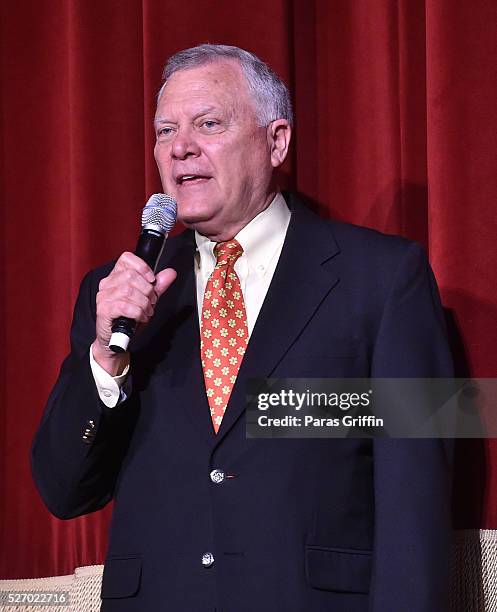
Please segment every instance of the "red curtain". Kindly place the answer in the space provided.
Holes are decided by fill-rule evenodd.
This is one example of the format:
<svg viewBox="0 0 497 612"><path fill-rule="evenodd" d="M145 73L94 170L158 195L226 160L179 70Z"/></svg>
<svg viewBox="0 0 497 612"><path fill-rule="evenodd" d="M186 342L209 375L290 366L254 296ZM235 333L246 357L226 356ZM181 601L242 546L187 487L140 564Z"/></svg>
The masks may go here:
<svg viewBox="0 0 497 612"><path fill-rule="evenodd" d="M31 482L28 459L29 447L62 358L68 350L68 332L72 308L81 277L90 268L134 246L140 210L149 194L161 190L152 155L154 99L164 61L174 51L206 41L239 45L259 54L289 83L295 99L296 127L292 158L287 165L283 182L310 198L321 213L416 239L427 245L448 313L458 372L480 377L497 377L497 226L497 3L493 0L373 0L192 0L180 3L169 0L98 0L53 0L39 3L2 0L0 28L1 72L0 86L1 142L2 241L5 263L1 269L0 341L3 348L0 474L0 578L70 574L77 565L103 562L110 509L65 523L48 515ZM455 501L456 526L497 528L497 445L491 442L460 444Z"/></svg>

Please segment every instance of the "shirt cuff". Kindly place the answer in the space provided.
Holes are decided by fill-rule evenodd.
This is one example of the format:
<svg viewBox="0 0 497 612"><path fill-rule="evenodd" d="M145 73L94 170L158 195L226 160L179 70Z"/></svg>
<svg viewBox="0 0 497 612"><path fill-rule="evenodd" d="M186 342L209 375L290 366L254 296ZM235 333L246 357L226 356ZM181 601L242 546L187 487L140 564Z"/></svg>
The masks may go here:
<svg viewBox="0 0 497 612"><path fill-rule="evenodd" d="M90 365L94 379L100 399L107 407L112 408L125 400L127 396L122 388L126 380L130 367L128 363L122 374L114 377L104 370L95 360L93 356L92 346L90 346L89 356L90 360Z"/></svg>

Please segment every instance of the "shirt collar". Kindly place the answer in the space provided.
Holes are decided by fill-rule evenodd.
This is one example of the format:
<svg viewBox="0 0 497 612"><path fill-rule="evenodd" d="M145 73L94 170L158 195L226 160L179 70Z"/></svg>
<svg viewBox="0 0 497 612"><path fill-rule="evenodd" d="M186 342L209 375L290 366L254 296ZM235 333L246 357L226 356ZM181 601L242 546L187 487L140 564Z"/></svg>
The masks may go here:
<svg viewBox="0 0 497 612"><path fill-rule="evenodd" d="M271 260L280 250L284 240L290 219L291 214L281 193L279 191L268 207L261 212L244 227L238 233L235 237L242 247L244 252L241 258L246 257L249 268L260 276L264 275ZM210 262L212 268L215 264L216 258L213 251L216 243L195 231L195 238L199 256L198 265L202 267Z"/></svg>

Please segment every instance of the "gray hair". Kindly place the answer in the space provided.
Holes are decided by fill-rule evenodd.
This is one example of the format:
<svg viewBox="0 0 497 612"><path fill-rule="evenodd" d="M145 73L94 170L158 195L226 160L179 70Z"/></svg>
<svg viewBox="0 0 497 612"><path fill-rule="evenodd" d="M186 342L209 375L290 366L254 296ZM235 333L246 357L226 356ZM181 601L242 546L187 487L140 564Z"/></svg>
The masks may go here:
<svg viewBox="0 0 497 612"><path fill-rule="evenodd" d="M291 126L293 122L293 115L289 92L282 80L273 72L270 67L254 54L238 47L225 45L202 44L198 46L183 50L170 57L165 67L162 75L164 82L159 91L157 98L159 100L167 83L167 81L175 72L201 66L209 63L225 59L233 59L239 61L248 86L249 92L253 100L259 125L265 127L275 119L286 119Z"/></svg>

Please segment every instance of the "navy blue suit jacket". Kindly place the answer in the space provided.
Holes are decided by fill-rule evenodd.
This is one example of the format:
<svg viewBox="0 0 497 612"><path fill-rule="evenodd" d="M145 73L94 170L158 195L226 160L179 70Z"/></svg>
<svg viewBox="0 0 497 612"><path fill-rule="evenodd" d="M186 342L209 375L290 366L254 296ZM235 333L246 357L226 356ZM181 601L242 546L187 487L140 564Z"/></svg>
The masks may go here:
<svg viewBox="0 0 497 612"><path fill-rule="evenodd" d="M450 524L450 462L442 442L434 440L352 439L247 439L245 433L245 379L253 377L444 377L453 374L436 284L422 248L416 243L346 224L322 220L289 197L292 218L276 272L258 318L218 435L213 433L201 370L193 256L195 247L191 230L168 240L160 265L176 268L179 277L159 303L155 318L133 341L131 395L125 402L110 410L99 401L88 362L88 351L95 334L95 297L100 279L110 273L110 264L88 274L82 284L72 327L72 351L63 365L33 445L32 464L35 481L48 508L59 518L70 518L102 508L113 498L115 502L102 588L103 612L214 612L441 612L446 609ZM219 484L211 481L208 474L217 467L232 477ZM200 562L205 551L213 553L214 563L208 569Z"/></svg>

